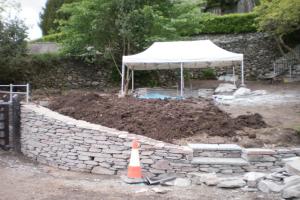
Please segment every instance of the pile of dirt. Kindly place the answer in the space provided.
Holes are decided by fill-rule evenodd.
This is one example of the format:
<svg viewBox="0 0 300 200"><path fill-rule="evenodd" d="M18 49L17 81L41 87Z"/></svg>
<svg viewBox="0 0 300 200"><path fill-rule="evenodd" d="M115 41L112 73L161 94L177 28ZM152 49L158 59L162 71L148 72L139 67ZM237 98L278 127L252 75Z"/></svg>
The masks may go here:
<svg viewBox="0 0 300 200"><path fill-rule="evenodd" d="M59 97L54 98L50 105L51 109L72 117L78 119L125 131L132 133L146 136L151 138L168 142L178 139L185 138L201 134L207 134L213 136L224 136L231 137L235 135L237 130L242 130L244 127L259 128L267 126L259 114L240 116L236 118L231 118L228 114L221 110L210 101L195 99L188 99L180 101L172 100L144 100L131 97L125 98L118 98L117 96L109 94L103 94L92 92L72 92Z"/></svg>

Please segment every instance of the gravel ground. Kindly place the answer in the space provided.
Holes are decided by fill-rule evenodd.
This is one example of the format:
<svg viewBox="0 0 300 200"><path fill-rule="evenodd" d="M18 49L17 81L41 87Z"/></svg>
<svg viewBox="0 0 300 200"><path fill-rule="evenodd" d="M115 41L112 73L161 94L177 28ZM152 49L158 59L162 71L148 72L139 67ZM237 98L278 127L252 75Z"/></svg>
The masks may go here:
<svg viewBox="0 0 300 200"><path fill-rule="evenodd" d="M196 200L200 199L227 200L253 200L257 199L266 200L275 200L281 198L276 195L268 195L257 192L244 192L240 190L225 190L214 187L208 187L204 185L199 186L181 187L168 187L170 191L165 194L157 194L152 189L159 186L131 185L127 185L123 183L118 176L104 176L65 171L37 164L30 161L21 156L17 156L0 150L0 200L62 200L95 200L103 199L114 200L135 199L148 200L165 199Z"/></svg>

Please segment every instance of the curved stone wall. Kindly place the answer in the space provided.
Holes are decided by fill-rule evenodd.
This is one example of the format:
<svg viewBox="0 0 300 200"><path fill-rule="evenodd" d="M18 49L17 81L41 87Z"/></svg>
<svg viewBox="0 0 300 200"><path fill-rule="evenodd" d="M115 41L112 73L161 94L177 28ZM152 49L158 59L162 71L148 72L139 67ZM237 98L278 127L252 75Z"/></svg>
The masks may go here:
<svg viewBox="0 0 300 200"><path fill-rule="evenodd" d="M179 175L184 176L191 172L241 173L248 171L266 171L283 166L282 159L296 156L300 156L300 148L286 149L244 149L235 145L209 145L197 144L186 146L173 145L145 137L124 132L83 121L73 119L55 112L43 107L31 104L22 105L21 114L21 144L23 154L41 163L67 170L80 171L102 174L121 174L126 172L131 150L131 143L133 139L137 139L141 142L140 155L142 169L146 172L155 175L167 173L175 173Z"/></svg>
<svg viewBox="0 0 300 200"><path fill-rule="evenodd" d="M137 139L141 142L140 154L141 162L144 170L153 174L159 174L168 172L183 173L193 171L190 164L192 157L192 151L187 147L182 147L165 143L141 136L132 134L74 119L59 114L41 106L31 105L22 105L22 135L21 137L22 151L25 155L34 159L42 163L68 170L81 171L104 174L119 174L126 171L130 154L131 143L133 139Z"/></svg>

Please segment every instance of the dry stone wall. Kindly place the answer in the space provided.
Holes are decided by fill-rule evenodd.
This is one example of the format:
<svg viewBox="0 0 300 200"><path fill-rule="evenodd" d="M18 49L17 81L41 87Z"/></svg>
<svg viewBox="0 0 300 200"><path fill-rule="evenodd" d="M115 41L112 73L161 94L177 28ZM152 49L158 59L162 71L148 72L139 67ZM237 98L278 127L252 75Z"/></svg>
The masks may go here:
<svg viewBox="0 0 300 200"><path fill-rule="evenodd" d="M191 172L241 173L248 171L266 171L283 166L282 159L296 156L300 156L300 148L271 150L271 149L242 149L237 152L236 147L230 152L222 150L213 151L210 144L208 150L196 151L190 146L180 146L170 144L133 134L70 118L62 115L43 107L31 104L22 105L21 121L22 120L21 138L22 152L27 156L41 163L67 170L89 172L99 174L121 174L126 172L131 150L131 143L133 139L137 139L141 143L140 154L141 165L144 172L154 175L158 175L168 173L175 173L180 176L185 176ZM226 150L230 150L231 145L224 145Z"/></svg>
<svg viewBox="0 0 300 200"><path fill-rule="evenodd" d="M226 50L238 53L243 53L244 57L245 77L248 79L255 79L273 71L273 63L276 58L280 57L279 51L275 41L272 37L265 33L249 33L245 34L230 34L202 35L198 36L192 39L199 40L208 39ZM228 68L221 69L217 69L217 73L220 74L225 73ZM240 73L239 67L236 71L237 74L241 74Z"/></svg>
<svg viewBox="0 0 300 200"><path fill-rule="evenodd" d="M192 157L192 151L188 148L168 144L148 138L132 134L77 120L56 113L45 108L33 105L23 105L22 110L22 151L25 155L34 159L42 163L68 170L80 171L104 174L120 174L126 171L130 155L130 146L133 139L137 139L141 142L140 154L141 162L144 170L153 174L173 173L186 173L193 170L189 164Z"/></svg>

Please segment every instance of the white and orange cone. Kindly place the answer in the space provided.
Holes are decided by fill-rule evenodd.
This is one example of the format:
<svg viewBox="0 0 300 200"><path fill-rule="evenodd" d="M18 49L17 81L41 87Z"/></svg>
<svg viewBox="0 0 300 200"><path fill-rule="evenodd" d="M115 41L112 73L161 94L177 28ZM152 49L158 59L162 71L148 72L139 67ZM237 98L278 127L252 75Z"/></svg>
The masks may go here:
<svg viewBox="0 0 300 200"><path fill-rule="evenodd" d="M139 157L139 151L138 149L140 145L137 140L134 140L132 143L132 148L130 160L128 168L128 172L127 174L128 178L135 179L140 179L142 178L142 174L141 169Z"/></svg>

